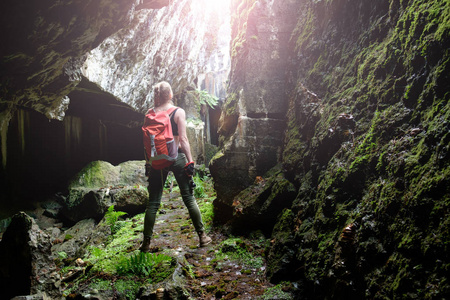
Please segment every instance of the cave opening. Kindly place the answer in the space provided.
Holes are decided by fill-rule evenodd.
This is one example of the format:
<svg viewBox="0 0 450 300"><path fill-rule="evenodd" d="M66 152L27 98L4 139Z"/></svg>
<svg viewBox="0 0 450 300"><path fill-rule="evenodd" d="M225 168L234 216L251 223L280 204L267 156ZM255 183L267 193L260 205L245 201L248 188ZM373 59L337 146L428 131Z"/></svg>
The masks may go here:
<svg viewBox="0 0 450 300"><path fill-rule="evenodd" d="M74 65L75 77L69 79L80 81L66 96L69 103L60 120L51 119L27 105L15 107L7 127L3 126L1 154L3 161L0 177L2 219L20 210L33 209L35 204L65 192L70 179L91 161L104 160L114 165L131 160L143 160L143 151L141 127L145 112L153 105L152 86L161 80L170 81L176 95L175 104L185 108L188 118L203 121L201 143L195 143L198 163L207 163L217 149L218 143L218 124L221 112L221 105L226 97L227 82L231 63L230 51L231 33L230 1L184 1L157 9L136 9L130 23L75 61L81 61L81 65ZM190 91L204 90L219 101L215 107L199 104ZM186 23L179 24L181 15Z"/></svg>
<svg viewBox="0 0 450 300"><path fill-rule="evenodd" d="M71 101L63 121L50 120L43 115L35 111L24 107L18 108L10 122L8 130L7 165L1 179L3 195L0 203L1 213L0 219L11 215L20 210L32 210L37 202L45 200L56 193L65 193L68 183L73 176L91 161L104 160L116 165L126 160L142 160L143 151L141 130L142 114L137 112L108 93L103 92L95 85L83 79L75 90L69 94Z"/></svg>

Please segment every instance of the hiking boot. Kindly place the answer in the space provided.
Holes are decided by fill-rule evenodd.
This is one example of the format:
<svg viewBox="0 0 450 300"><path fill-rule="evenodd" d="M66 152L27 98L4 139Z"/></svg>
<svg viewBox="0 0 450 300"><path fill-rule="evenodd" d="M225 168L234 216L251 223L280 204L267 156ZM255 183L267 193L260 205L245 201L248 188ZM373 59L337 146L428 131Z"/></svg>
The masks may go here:
<svg viewBox="0 0 450 300"><path fill-rule="evenodd" d="M198 232L199 238L199 247L204 247L212 242L212 239L203 232Z"/></svg>
<svg viewBox="0 0 450 300"><path fill-rule="evenodd" d="M141 252L148 253L150 252L150 248L151 238L152 237L146 236L145 235L141 246L139 249Z"/></svg>

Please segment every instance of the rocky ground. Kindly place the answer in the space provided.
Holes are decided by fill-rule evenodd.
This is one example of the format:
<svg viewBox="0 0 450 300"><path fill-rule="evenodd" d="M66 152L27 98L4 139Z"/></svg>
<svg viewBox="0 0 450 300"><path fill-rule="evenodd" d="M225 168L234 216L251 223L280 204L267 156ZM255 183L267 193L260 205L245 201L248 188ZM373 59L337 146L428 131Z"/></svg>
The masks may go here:
<svg viewBox="0 0 450 300"><path fill-rule="evenodd" d="M185 224L189 218L179 196L169 200L167 196L163 200L166 204L164 205L163 214L159 214L155 228L156 237L152 241L153 249L157 254L168 249L174 252L179 252L186 260L192 268L192 273L186 277L186 288L195 299L253 299L264 294L265 290L273 285L265 281L264 274L265 267L263 259L264 251L264 240L245 240L241 238L232 239L218 232L209 232L214 241L206 247L198 248L198 239L191 224ZM246 258L227 254L219 256L216 254L228 251L238 251L244 249L253 255ZM134 247L140 246L137 242Z"/></svg>
<svg viewBox="0 0 450 300"><path fill-rule="evenodd" d="M144 254L139 251L144 223L144 196L147 192L145 186L136 178L141 172L136 172L125 186L114 185L109 182L97 182L96 178L122 178L126 168L122 165L122 177L109 177L116 168L108 165L97 172L100 176L92 176L95 164L80 173L81 178L89 178L96 183L74 200L68 196L59 195L47 202L41 203L36 208L16 215L2 226L7 227L0 249L5 257L0 263L6 275L3 279L11 281L21 280L22 284L20 288L10 290L8 299L14 296L30 294L37 299L177 299L293 299L292 295L295 285L285 282L275 285L266 280L266 257L271 241L258 230L244 236L231 236L224 227L213 227L213 202L216 197L211 178L205 175L194 177L197 186L194 191L207 232L212 238L212 243L202 249L198 245L198 238L181 198L173 176L169 176L164 192L160 209L157 216L151 246L151 253ZM79 205L72 205L71 210L64 210L62 201L70 201ZM22 277L15 272L18 268L29 270ZM31 284L25 282L23 278L32 278ZM32 253L32 256L21 256L20 253ZM66 223L72 215L72 225ZM123 203L132 203L133 209ZM110 186L105 193L105 186ZM90 185L83 181L84 186Z"/></svg>
<svg viewBox="0 0 450 300"><path fill-rule="evenodd" d="M113 264L118 264L110 257L125 255L137 257L142 238L143 213L130 218L125 215L116 222L122 229L108 239L108 246L91 238L90 245L83 245L87 250L82 258L87 264L80 269L77 265L76 256L62 260L60 267L62 278L69 278L63 281L62 288L67 299L88 299L94 295L99 299L292 299L288 291L292 287L287 284L273 285L265 279L265 252L270 241L258 233L246 238L226 235L220 228L211 228L213 199L208 192L197 198L208 233L214 239L211 244L203 248L198 247L198 238L190 221L187 210L175 188L173 192L165 191L157 218L152 241L152 255L167 255L176 259L176 265L167 278L159 282L150 278L156 274L143 277L142 273L123 276L110 271L107 261L111 260ZM121 288L116 283L131 279L135 282L139 282L139 287ZM107 254L102 258L93 254L93 244ZM110 287L104 288L99 282L108 282ZM71 277L72 273L83 273L83 275ZM101 232L102 221L97 227L97 231ZM129 223L133 231L125 230ZM114 247L119 250L109 250Z"/></svg>

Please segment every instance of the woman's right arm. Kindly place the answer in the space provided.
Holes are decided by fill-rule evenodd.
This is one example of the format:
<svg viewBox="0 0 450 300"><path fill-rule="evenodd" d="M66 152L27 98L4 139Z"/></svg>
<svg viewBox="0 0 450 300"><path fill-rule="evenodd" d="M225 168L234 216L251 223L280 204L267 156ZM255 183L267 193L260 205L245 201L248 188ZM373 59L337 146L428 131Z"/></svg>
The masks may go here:
<svg viewBox="0 0 450 300"><path fill-rule="evenodd" d="M176 113L174 117L174 120L178 127L178 131L180 144L180 147L182 151L186 156L188 162L192 162L193 161L191 152L190 148L190 144L187 136L185 111L181 108L179 108Z"/></svg>

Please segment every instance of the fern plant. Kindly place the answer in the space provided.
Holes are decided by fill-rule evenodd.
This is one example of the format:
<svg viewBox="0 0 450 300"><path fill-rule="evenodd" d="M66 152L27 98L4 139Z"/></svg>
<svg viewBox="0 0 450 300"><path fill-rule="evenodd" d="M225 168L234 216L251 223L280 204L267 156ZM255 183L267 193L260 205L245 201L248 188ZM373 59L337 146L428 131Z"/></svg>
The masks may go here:
<svg viewBox="0 0 450 300"><path fill-rule="evenodd" d="M121 227L119 223L118 222L119 217L128 214L125 212L119 211L115 211L114 209L114 205L111 205L105 215L105 220L108 225L110 225L112 235L113 234L115 234Z"/></svg>
<svg viewBox="0 0 450 300"><path fill-rule="evenodd" d="M199 100L200 104L203 105L207 105L213 108L218 105L218 101L219 99L217 97L210 94L206 91L204 90L196 89L194 92L194 93Z"/></svg>
<svg viewBox="0 0 450 300"><path fill-rule="evenodd" d="M123 257L120 261L116 268L118 275L132 274L140 276L144 276L149 277L156 266L158 266L166 263L169 264L172 262L172 257L162 254L156 254L139 252L127 257Z"/></svg>
<svg viewBox="0 0 450 300"><path fill-rule="evenodd" d="M194 189L194 194L195 198L202 198L206 197L206 195L204 183L203 179L197 174L193 177L194 183L195 181L196 186Z"/></svg>

